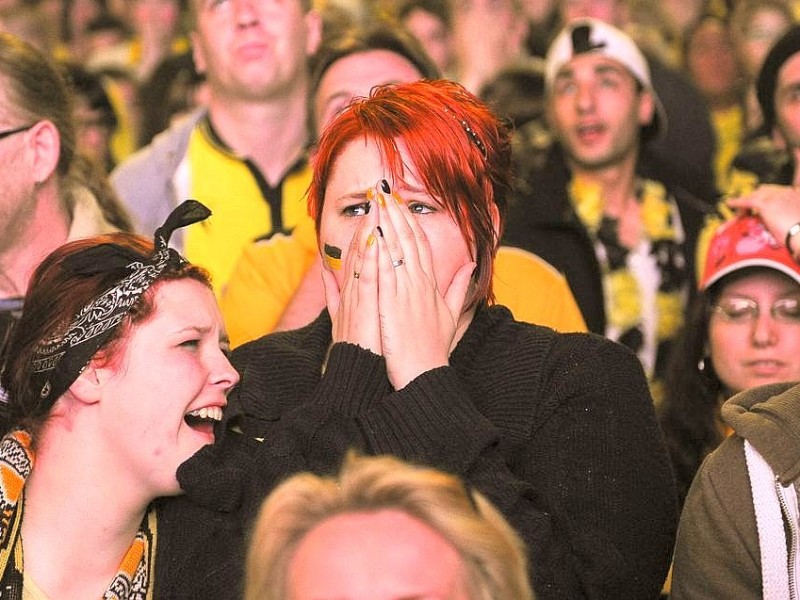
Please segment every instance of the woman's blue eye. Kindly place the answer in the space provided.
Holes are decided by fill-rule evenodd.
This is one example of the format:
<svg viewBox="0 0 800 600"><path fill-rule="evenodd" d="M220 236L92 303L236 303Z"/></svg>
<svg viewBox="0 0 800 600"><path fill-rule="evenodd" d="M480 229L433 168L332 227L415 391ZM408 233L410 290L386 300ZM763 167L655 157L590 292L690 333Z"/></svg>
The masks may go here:
<svg viewBox="0 0 800 600"><path fill-rule="evenodd" d="M410 202L408 205L409 211L415 214L426 214L434 212L434 208L426 204L417 202Z"/></svg>
<svg viewBox="0 0 800 600"><path fill-rule="evenodd" d="M343 209L343 213L345 216L352 217L363 216L368 214L370 209L370 204L371 203L367 202L357 204L348 206Z"/></svg>
<svg viewBox="0 0 800 600"><path fill-rule="evenodd" d="M196 348L200 345L200 340L198 339L191 339L183 341L179 344L181 347L190 348Z"/></svg>

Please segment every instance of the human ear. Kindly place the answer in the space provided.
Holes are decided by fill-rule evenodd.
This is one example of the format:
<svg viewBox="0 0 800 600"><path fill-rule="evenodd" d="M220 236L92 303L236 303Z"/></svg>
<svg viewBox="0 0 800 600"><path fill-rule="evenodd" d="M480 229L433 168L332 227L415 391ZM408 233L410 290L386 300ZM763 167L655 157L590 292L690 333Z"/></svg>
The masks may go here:
<svg viewBox="0 0 800 600"><path fill-rule="evenodd" d="M316 53L321 43L322 37L322 20L321 16L317 10L311 8L304 17L306 29L306 52L307 56L311 56Z"/></svg>
<svg viewBox="0 0 800 600"><path fill-rule="evenodd" d="M99 360L95 357L83 368L75 381L69 386L69 390L72 395L81 402L88 404L94 404L100 401L105 393L105 386L116 374L116 367Z"/></svg>
<svg viewBox="0 0 800 600"><path fill-rule="evenodd" d="M204 74L207 70L205 58L198 35L195 31L192 31L190 35L191 39L191 45L192 57L198 74Z"/></svg>
<svg viewBox="0 0 800 600"><path fill-rule="evenodd" d="M639 124L642 126L647 126L654 120L655 102L652 94L646 90L640 93L638 114Z"/></svg>
<svg viewBox="0 0 800 600"><path fill-rule="evenodd" d="M35 182L42 183L49 179L57 168L60 156L60 135L55 124L48 120L41 120L32 127L29 134L29 144L28 148L31 153L32 174Z"/></svg>
<svg viewBox="0 0 800 600"><path fill-rule="evenodd" d="M69 390L74 397L81 402L87 404L95 404L101 400L103 393L104 385L111 375L109 368L100 366L94 361L90 361L84 368L74 382L70 385Z"/></svg>
<svg viewBox="0 0 800 600"><path fill-rule="evenodd" d="M787 143L778 126L777 125L773 127L771 138L776 147L783 150L786 149Z"/></svg>
<svg viewBox="0 0 800 600"><path fill-rule="evenodd" d="M490 207L491 216L492 224L497 242L497 245L499 245L500 233L500 215L498 206L495 202L491 202Z"/></svg>

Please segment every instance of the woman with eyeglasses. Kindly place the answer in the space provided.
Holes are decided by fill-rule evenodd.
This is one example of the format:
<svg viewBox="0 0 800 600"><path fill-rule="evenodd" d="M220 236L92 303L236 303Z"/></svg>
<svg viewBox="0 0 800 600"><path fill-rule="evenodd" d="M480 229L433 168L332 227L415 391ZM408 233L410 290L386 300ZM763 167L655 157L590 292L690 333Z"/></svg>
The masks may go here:
<svg viewBox="0 0 800 600"><path fill-rule="evenodd" d="M688 333L682 368L689 372L687 361L700 360L706 379L692 391L686 384L669 397L674 404L665 406L665 429L685 492L692 457L700 465L685 501L678 534L670 598L797 598L800 541L798 499L800 476L800 344L800 192L788 186L762 186L749 196L727 202L732 207L747 214L720 226L712 240L701 280L694 331ZM723 442L700 464L701 452L710 450L716 440ZM737 393L721 405L720 400Z"/></svg>
<svg viewBox="0 0 800 600"><path fill-rule="evenodd" d="M690 307L685 330L671 362L665 398L660 408L660 419L675 470L681 503L685 497L697 470L707 454L717 447L731 431L721 420L720 408L727 399L741 391L767 383L800 380L800 267L783 245L776 241L758 217L746 216L728 222L718 229L711 241L697 296Z"/></svg>

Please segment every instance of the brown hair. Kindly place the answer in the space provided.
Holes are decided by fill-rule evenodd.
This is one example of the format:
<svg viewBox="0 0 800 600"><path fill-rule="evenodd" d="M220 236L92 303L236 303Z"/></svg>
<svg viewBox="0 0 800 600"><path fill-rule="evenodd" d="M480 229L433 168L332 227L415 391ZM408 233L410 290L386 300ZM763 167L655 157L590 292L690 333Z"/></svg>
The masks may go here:
<svg viewBox="0 0 800 600"><path fill-rule="evenodd" d="M42 53L26 42L10 34L0 32L0 80L11 116L19 121L16 126L28 125L44 120L51 121L58 131L60 139L60 153L56 172L62 176L67 176L71 169L76 149L76 131L73 114L73 102L70 88L61 70Z"/></svg>

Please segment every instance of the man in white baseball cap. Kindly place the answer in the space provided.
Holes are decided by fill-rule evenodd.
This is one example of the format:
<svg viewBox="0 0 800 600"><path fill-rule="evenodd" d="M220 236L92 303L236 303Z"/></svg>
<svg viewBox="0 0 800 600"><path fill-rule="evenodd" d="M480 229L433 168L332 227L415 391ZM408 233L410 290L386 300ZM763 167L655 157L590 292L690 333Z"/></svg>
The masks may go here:
<svg viewBox="0 0 800 600"><path fill-rule="evenodd" d="M638 118L646 138L650 139L666 127L666 116L653 88L647 61L632 39L621 31L602 21L591 19L582 19L572 23L559 34L548 50L545 66L546 85L550 96L556 91L558 82L571 78L574 71L573 63L589 62L593 69L606 59L627 70L637 85L637 92L641 92L642 113ZM584 55L590 58L583 59Z"/></svg>
<svg viewBox="0 0 800 600"><path fill-rule="evenodd" d="M656 139L648 141L639 162L639 168L662 182L668 182L679 203L688 197L690 201L712 205L718 196L713 167L713 157L716 151L716 140L707 103L695 86L684 73L666 63L656 44L648 45L648 35L643 33L638 39L635 33L631 36L638 43L642 41L641 49L649 68L652 87L658 95L671 126ZM556 4L563 25L578 19L592 18L603 21L625 32L641 32L642 28L636 24L636 11L632 0L557 0Z"/></svg>
<svg viewBox="0 0 800 600"><path fill-rule="evenodd" d="M512 209L506 234L506 243L519 245L539 254L565 274L591 331L619 341L637 353L653 383L653 393L660 393L658 382L672 341L682 322L683 309L690 283L693 242L702 221L702 214L680 210L668 188L660 182L640 176L637 172L641 146L667 128L666 116L653 89L647 61L628 35L601 20L582 19L571 22L554 40L547 54L545 68L545 92L549 119L557 142L544 171L531 181L532 198L520 200Z"/></svg>

